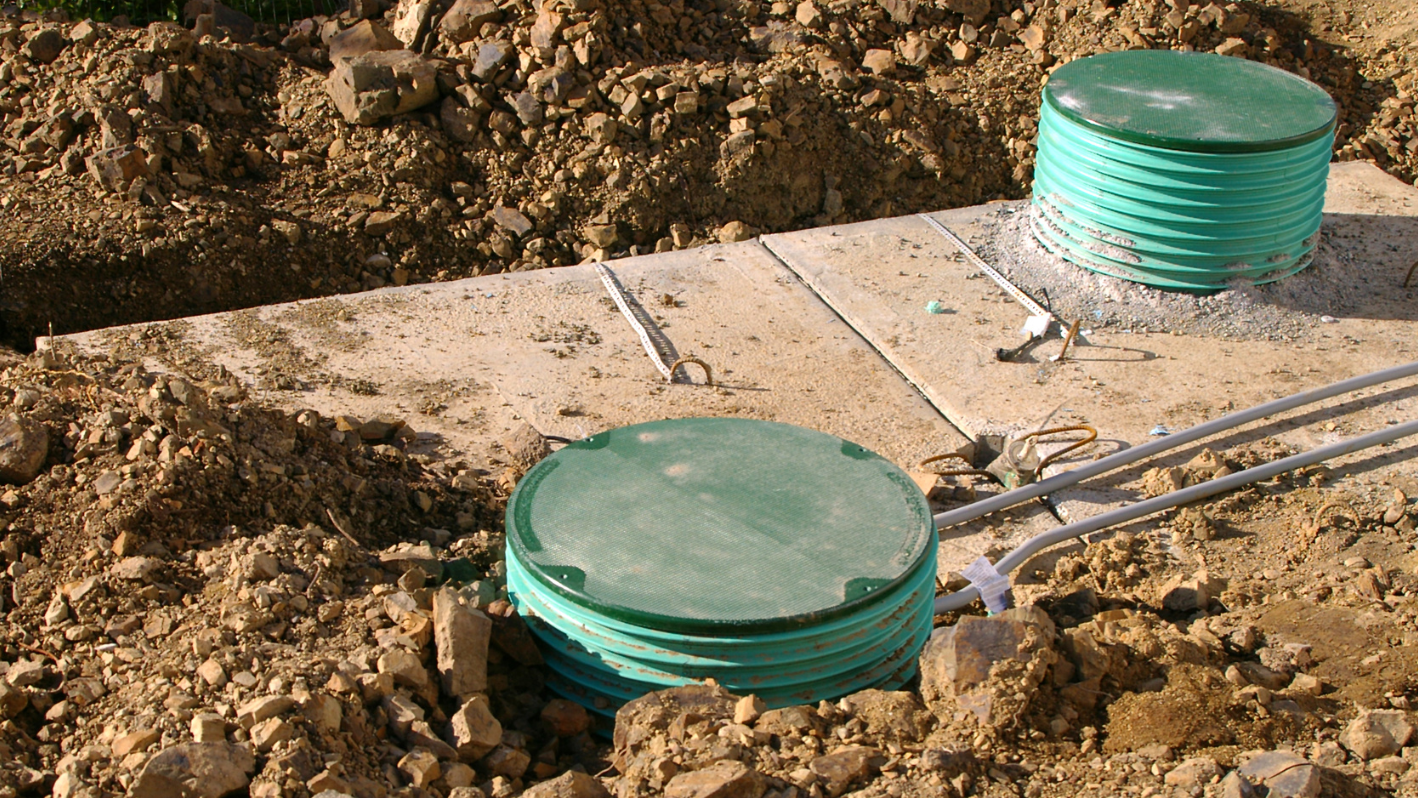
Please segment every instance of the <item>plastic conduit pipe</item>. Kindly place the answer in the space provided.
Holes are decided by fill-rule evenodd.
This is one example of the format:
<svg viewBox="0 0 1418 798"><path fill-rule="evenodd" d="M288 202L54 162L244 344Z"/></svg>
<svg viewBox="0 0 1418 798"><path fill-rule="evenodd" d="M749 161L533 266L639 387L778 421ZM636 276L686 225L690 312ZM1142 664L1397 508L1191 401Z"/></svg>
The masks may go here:
<svg viewBox="0 0 1418 798"><path fill-rule="evenodd" d="M1031 538L1008 554L995 565L995 570L1001 574L1013 571L1035 553L1056 543L1234 489L1293 470L1392 441L1418 433L1418 419L1309 451L1111 511L1077 522L1059 527ZM962 608L979 596L978 590L973 586L936 599L933 607L936 615Z"/></svg>
<svg viewBox="0 0 1418 798"><path fill-rule="evenodd" d="M1271 415L1346 393L1418 374L1418 361L1370 373L1265 403L1249 409L1236 412L1119 452L1032 484L1023 486L933 517L938 529L945 529L1050 493L1194 441Z"/></svg>

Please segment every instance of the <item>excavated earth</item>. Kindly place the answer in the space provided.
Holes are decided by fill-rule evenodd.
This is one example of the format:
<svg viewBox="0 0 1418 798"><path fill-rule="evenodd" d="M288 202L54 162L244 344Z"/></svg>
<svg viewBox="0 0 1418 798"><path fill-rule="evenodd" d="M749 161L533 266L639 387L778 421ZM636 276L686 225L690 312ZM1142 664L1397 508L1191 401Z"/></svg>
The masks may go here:
<svg viewBox="0 0 1418 798"><path fill-rule="evenodd" d="M273 29L218 14L196 33L168 23L141 28L72 22L7 7L0 23L0 339L26 351L36 336L378 287L572 263L798 228L1023 197L1029 190L1040 87L1052 69L1074 58L1125 48L1184 48L1251 58L1311 77L1342 107L1335 157L1371 159L1410 183L1418 166L1413 111L1414 10L1402 1L1359 5L1078 0L815 0L799 4L730 0L503 2L464 0L451 16L434 0L360 3L340 14ZM338 109L326 80L352 52L403 46L421 81L393 106L350 116Z"/></svg>
<svg viewBox="0 0 1418 798"><path fill-rule="evenodd" d="M509 490L550 445L528 428L501 443L502 462L474 468L419 434L417 418L330 418L273 409L216 366L160 375L124 359L0 351L0 798L601 798L822 798L826 796L1366 796L1418 794L1418 745L1410 703L1418 698L1418 485L1377 471L1312 468L1095 536L1016 587L1016 610L941 616L915 682L898 692L869 691L812 706L771 709L710 684L651 694L604 723L547 691L539 653L506 599L501 520ZM504 2L474 30L448 25L436 4L355 2L351 13L273 30L218 12L194 26L111 27L2 11L0 29L0 339L27 350L36 335L406 283L601 259L833 222L1022 197L1028 192L1039 87L1055 64L1123 47L1190 47L1267 61L1319 81L1342 105L1336 157L1370 159L1409 182L1418 168L1413 117L1415 10L1407 3L1003 3L984 0L784 2ZM397 57L435 77L425 106L350 123L327 90L332 40L360 19L367 37L408 36L418 53ZM1158 494L1291 453L1267 440L1148 473L1132 488Z"/></svg>
<svg viewBox="0 0 1418 798"><path fill-rule="evenodd" d="M431 450L411 420L272 411L216 369L190 378L155 374L118 358L42 354L0 360L0 798L228 798L599 798L606 796L813 798L844 796L1223 796L1412 795L1418 787L1418 750L1409 703L1418 696L1417 483L1359 469L1333 474L1318 466L1102 534L1015 586L1016 609L988 617L978 608L942 618L920 661L921 676L899 692L871 690L816 705L771 709L710 684L652 694L621 709L613 725L548 692L539 651L506 598L501 519L511 487L550 446L527 427L508 437L491 469L470 468L449 452ZM1230 451L1203 452L1183 467L1149 470L1131 489L1156 495L1293 453L1264 439ZM949 573L939 590L960 589L965 580Z"/></svg>

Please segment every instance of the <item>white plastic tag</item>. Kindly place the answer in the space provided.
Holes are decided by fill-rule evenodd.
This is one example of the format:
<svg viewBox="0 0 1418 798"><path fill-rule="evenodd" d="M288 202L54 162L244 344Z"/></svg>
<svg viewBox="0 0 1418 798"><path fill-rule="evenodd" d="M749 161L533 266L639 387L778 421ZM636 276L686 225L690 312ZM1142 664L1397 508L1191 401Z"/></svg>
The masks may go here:
<svg viewBox="0 0 1418 798"><path fill-rule="evenodd" d="M1008 608L1008 595L1011 584L1008 577L999 573L986 557L981 556L960 573L970 581L971 585L977 588L990 614L1001 612Z"/></svg>
<svg viewBox="0 0 1418 798"><path fill-rule="evenodd" d="M1025 335L1031 338L1043 336L1047 331L1052 317L1045 315L1036 315L1028 318L1025 323L1021 332Z"/></svg>

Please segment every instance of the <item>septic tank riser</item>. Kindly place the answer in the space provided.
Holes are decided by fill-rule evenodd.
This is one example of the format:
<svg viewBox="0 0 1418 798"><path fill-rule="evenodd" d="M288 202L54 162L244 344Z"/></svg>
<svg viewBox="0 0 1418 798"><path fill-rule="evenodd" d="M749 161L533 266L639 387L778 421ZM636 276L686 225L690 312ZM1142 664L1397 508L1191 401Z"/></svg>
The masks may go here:
<svg viewBox="0 0 1418 798"><path fill-rule="evenodd" d="M698 682L710 676L732 693L759 695L770 708L830 700L867 688L895 689L914 677L915 659L931 631L936 562L933 550L912 581L899 586L900 596L885 596L880 604L822 626L797 631L738 637L698 637L668 633L656 635L577 608L547 592L531 590L524 570L511 554L508 558L508 595L540 641L557 692L603 714L610 714L623 703L651 691Z"/></svg>
<svg viewBox="0 0 1418 798"><path fill-rule="evenodd" d="M1334 105L1319 87L1273 68L1208 54L1139 51L1106 54L1073 62L1058 70L1045 88L1041 107L1030 225L1037 239L1052 253L1093 271L1161 288L1201 292L1218 290L1236 284L1262 284L1287 277L1311 264L1321 222L1334 133ZM1255 91L1248 81L1275 86L1276 102L1294 113L1269 129L1262 119L1250 120L1227 102ZM1208 128L1207 112L1225 116ZM1275 111L1261 107L1258 116Z"/></svg>
<svg viewBox="0 0 1418 798"><path fill-rule="evenodd" d="M703 418L657 422L601 432L566 446L531 469L508 502L506 559L509 596L544 652L551 689L605 716L648 692L712 680L733 692L757 695L772 707L818 702L872 687L899 687L914 676L916 659L931 631L938 539L927 501L909 475L887 460L857 444L807 429L747 419Z"/></svg>

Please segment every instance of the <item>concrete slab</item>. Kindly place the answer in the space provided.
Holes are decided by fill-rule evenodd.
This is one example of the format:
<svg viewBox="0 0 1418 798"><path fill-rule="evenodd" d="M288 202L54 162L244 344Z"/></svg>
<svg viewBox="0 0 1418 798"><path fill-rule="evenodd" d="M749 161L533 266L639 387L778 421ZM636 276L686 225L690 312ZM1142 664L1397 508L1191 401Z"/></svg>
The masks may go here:
<svg viewBox="0 0 1418 798"><path fill-rule="evenodd" d="M951 243L918 217L906 217L767 236L764 242L966 434L1010 433L1084 422L1099 429L1101 441L1072 462L1145 441L1158 426L1175 429L1308 388L1414 359L1418 304L1400 288L1406 268L1418 257L1418 192L1367 164L1336 164L1330 180L1325 229L1336 254L1354 268L1355 294L1365 296L1363 305L1303 342L1244 341L1111 330L1095 331L1067 362L1050 363L1061 342L1042 343L1032 362L999 363L994 351L1020 344L1025 311L964 259ZM1332 402L1285 422L1257 426L1210 445L1225 446L1271 433L1300 449L1343 438L1414 414L1414 391L1399 391L1392 402ZM1001 219L1021 209L1018 203L980 206L932 214L973 247L1000 233ZM1065 519L1086 517L1136 497L1135 491L1086 486L1053 498ZM1096 482L1116 485L1139 476L1135 470ZM932 299L944 303L947 313L930 315L925 308ZM1170 460L1183 462L1201 449L1192 445ZM1071 467L1066 459L1052 470Z"/></svg>
<svg viewBox="0 0 1418 798"><path fill-rule="evenodd" d="M156 368L202 377L218 367L236 375L266 400L289 409L312 408L324 414L397 415L421 433L424 450L431 455L465 459L473 467L493 467L499 456L494 443L523 418L545 434L574 438L633 423L683 416L741 416L798 424L854 440L908 467L931 454L957 448L966 440L856 334L757 241L617 261L609 265L621 283L652 317L664 339L681 354L695 354L712 365L717 384L707 388L699 371L690 365L692 384L666 384L590 265L394 289L81 334L63 340L88 350L142 355ZM944 569L957 569L987 549L998 536L990 524L954 543ZM1054 519L1037 505L1016 515L1051 525Z"/></svg>
<svg viewBox="0 0 1418 798"><path fill-rule="evenodd" d="M226 370L274 405L337 414L403 416L418 431L423 453L496 469L502 435L525 419L546 434L575 438L625 424L690 415L734 415L795 423L855 440L910 468L925 457L955 450L970 437L1072 423L1094 424L1103 438L1055 470L1146 440L1158 424L1177 430L1235 409L1413 358L1418 299L1397 286L1418 252L1418 193L1364 164L1337 165L1330 183L1327 243L1354 269L1353 311L1300 342L1240 341L1107 330L1094 332L1067 362L1048 362L1058 341L1047 342L1028 362L1000 363L993 352L1017 344L1025 312L920 219L909 217L771 236L754 242L614 261L610 267L652 320L658 336L676 354L695 354L712 365L719 385L706 387L698 370L666 385L589 265L394 289L68 336L55 345L144 356L151 366L200 378ZM1335 401L1207 443L1221 449L1271 434L1300 449L1338 440L1414 414L1418 385L1401 385ZM943 533L940 570L957 570L981 554L995 558L1058 521L1045 505L1033 503ZM1139 467L1051 497L1065 519L1080 518L1136 498ZM1017 206L1006 202L934 215L974 246L998 239ZM1401 445L1336 463L1339 476L1370 471L1412 473L1417 446ZM1181 449L1166 462L1184 462L1202 446ZM945 315L925 312L933 298L948 306ZM1017 576L1027 583L1032 564Z"/></svg>

